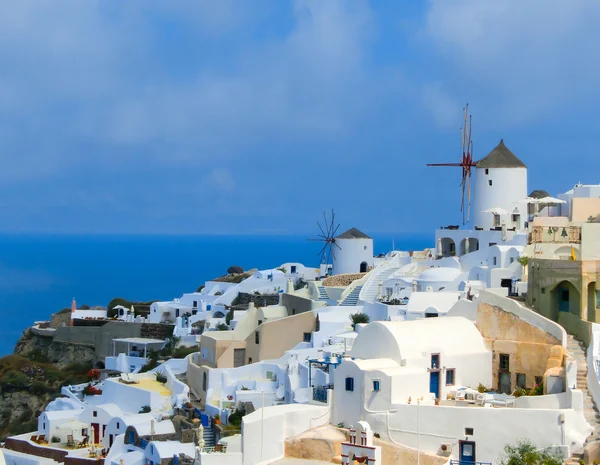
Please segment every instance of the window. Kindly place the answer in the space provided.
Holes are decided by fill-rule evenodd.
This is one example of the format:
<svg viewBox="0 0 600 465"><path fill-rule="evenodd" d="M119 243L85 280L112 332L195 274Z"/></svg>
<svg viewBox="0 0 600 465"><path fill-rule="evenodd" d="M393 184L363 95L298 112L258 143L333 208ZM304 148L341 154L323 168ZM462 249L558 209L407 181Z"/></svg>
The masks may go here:
<svg viewBox="0 0 600 465"><path fill-rule="evenodd" d="M509 371L510 366L509 365L509 355L507 354L500 354L499 357L499 366L500 370L505 371Z"/></svg>
<svg viewBox="0 0 600 465"><path fill-rule="evenodd" d="M485 171L485 175L488 175L489 173L489 169L486 168Z"/></svg>
<svg viewBox="0 0 600 465"><path fill-rule="evenodd" d="M493 264L494 266L497 265L497 257L493 257Z"/></svg>
<svg viewBox="0 0 600 465"><path fill-rule="evenodd" d="M309 342L311 341L311 337L312 333L308 332L304 332L306 333L303 333L303 341L305 342Z"/></svg>
<svg viewBox="0 0 600 465"><path fill-rule="evenodd" d="M380 381L378 380L373 380L373 391L380 391Z"/></svg>
<svg viewBox="0 0 600 465"><path fill-rule="evenodd" d="M255 334L255 344L259 344L260 337L259 336L259 331L256 331Z"/></svg>
<svg viewBox="0 0 600 465"><path fill-rule="evenodd" d="M297 267L294 265L292 265L291 268L291 273L296 273L296 271Z"/></svg>
<svg viewBox="0 0 600 465"><path fill-rule="evenodd" d="M117 430L120 429L120 423L118 422L117 421L116 426Z"/></svg>
<svg viewBox="0 0 600 465"><path fill-rule="evenodd" d="M252 364L252 359L253 358L249 357L248 362L248 364Z"/></svg>
<svg viewBox="0 0 600 465"><path fill-rule="evenodd" d="M176 309L176 317L179 317L180 315L180 309Z"/></svg>
<svg viewBox="0 0 600 465"><path fill-rule="evenodd" d="M470 436L474 435L474 429L472 428L465 428L465 436Z"/></svg>
<svg viewBox="0 0 600 465"><path fill-rule="evenodd" d="M350 377L347 377L345 380L345 390L348 391L353 391L354 385L354 379Z"/></svg>
<svg viewBox="0 0 600 465"><path fill-rule="evenodd" d="M207 374L205 373L203 373L203 382L202 380L203 391L206 391L207 389Z"/></svg>
<svg viewBox="0 0 600 465"><path fill-rule="evenodd" d="M519 222L520 218L520 215L518 214L513 214L512 217L512 221L515 222Z"/></svg>
<svg viewBox="0 0 600 465"><path fill-rule="evenodd" d="M93 411L93 417L97 417L97 411Z"/></svg>
<svg viewBox="0 0 600 465"><path fill-rule="evenodd" d="M45 421L42 426L43 426L43 430L47 429L46 428Z"/></svg>
<svg viewBox="0 0 600 465"><path fill-rule="evenodd" d="M488 183L489 186L492 186L492 180L489 180Z"/></svg>
<svg viewBox="0 0 600 465"><path fill-rule="evenodd" d="M440 365L440 355L438 354L432 354L431 357L431 368L434 369L438 369Z"/></svg>
<svg viewBox="0 0 600 465"><path fill-rule="evenodd" d="M508 263L512 264L515 260L515 258L514 257L510 257L510 262Z"/></svg>
<svg viewBox="0 0 600 465"><path fill-rule="evenodd" d="M497 243L491 242L489 243L489 247L491 247L497 245Z"/></svg>
<svg viewBox="0 0 600 465"><path fill-rule="evenodd" d="M524 389L526 386L526 374L522 373L517 373L516 381L518 389L519 388Z"/></svg>
<svg viewBox="0 0 600 465"><path fill-rule="evenodd" d="M447 386L451 386L455 384L455 369L453 368L446 370L446 384Z"/></svg>
<svg viewBox="0 0 600 465"><path fill-rule="evenodd" d="M197 301L193 301L193 307L196 308L197 306Z"/></svg>
<svg viewBox="0 0 600 465"><path fill-rule="evenodd" d="M544 294L546 293L546 288L544 287L541 288L541 293Z"/></svg>
<svg viewBox="0 0 600 465"><path fill-rule="evenodd" d="M364 250L367 250L367 246L364 246Z"/></svg>

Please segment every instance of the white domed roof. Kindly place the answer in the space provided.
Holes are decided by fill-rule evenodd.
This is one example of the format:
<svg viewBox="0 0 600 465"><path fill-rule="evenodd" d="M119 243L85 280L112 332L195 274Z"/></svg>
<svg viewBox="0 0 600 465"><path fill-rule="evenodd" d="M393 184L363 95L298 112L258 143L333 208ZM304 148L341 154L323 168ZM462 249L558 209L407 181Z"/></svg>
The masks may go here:
<svg viewBox="0 0 600 465"><path fill-rule="evenodd" d="M438 267L436 268L432 268L422 272L418 278L419 281L436 282L448 282L452 281L458 277L461 273L459 269L447 267Z"/></svg>

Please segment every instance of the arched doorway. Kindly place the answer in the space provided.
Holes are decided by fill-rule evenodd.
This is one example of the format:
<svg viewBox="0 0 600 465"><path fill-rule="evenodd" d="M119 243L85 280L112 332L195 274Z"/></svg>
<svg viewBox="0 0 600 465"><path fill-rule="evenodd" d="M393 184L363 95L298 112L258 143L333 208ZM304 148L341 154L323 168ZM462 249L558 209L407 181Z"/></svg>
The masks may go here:
<svg viewBox="0 0 600 465"><path fill-rule="evenodd" d="M570 281L563 281L556 285L552 291L552 310L555 321L558 318L560 313L569 313L580 316L580 294L576 287Z"/></svg>
<svg viewBox="0 0 600 465"><path fill-rule="evenodd" d="M477 251L478 249L479 251L479 243L478 239L474 238L464 238L460 243L459 254L460 256ZM468 242L468 251L467 248L467 240Z"/></svg>
<svg viewBox="0 0 600 465"><path fill-rule="evenodd" d="M367 262L365 261L363 261L360 265L360 272L363 273L367 272L368 266Z"/></svg>
<svg viewBox="0 0 600 465"><path fill-rule="evenodd" d="M448 237L440 239L441 249L440 254L441 252L441 257L445 257L454 256L456 255L456 245L454 240Z"/></svg>
<svg viewBox="0 0 600 465"><path fill-rule="evenodd" d="M587 293L588 298L587 309L587 320L591 322L596 322L596 310L598 307L598 297L596 289L596 281L588 284L587 290L588 294Z"/></svg>

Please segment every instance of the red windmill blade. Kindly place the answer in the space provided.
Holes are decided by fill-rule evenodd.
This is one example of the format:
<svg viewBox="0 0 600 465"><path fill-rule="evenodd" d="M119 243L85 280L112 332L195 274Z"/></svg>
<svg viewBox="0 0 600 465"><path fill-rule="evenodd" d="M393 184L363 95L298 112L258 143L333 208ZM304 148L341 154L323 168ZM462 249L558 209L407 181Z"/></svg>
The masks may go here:
<svg viewBox="0 0 600 465"><path fill-rule="evenodd" d="M460 186L462 191L461 196L461 211L463 214L463 224L468 224L470 217L471 193L471 182L472 168L476 166L472 157L472 149L473 145L471 140L472 122L471 116L468 113L468 104L464 107L463 126L461 129L462 141L462 156L459 163L435 163L427 164L427 166L458 167L462 167L462 173ZM465 212L465 196L467 199L467 208Z"/></svg>

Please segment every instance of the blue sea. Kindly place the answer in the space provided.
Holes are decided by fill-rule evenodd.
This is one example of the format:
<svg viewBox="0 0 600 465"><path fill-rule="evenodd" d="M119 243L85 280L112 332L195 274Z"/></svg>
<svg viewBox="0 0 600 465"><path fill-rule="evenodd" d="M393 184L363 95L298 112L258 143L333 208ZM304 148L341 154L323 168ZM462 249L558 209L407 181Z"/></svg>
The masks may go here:
<svg viewBox="0 0 600 465"><path fill-rule="evenodd" d="M122 235L43 236L39 235L0 235L0 310L2 317L0 328L0 356L12 353L15 344L25 328L37 320L47 320L52 313L71 305L71 299L75 298L78 304L106 306L113 297L121 297L131 300L170 300L186 292L194 291L206 281L224 274L229 266L238 265L245 269L256 268L262 269L275 267L287 262L299 262L309 266L319 266L319 244L307 241L305 236L192 236ZM417 250L434 245L433 234L400 235L374 235L376 254L390 251L394 240L396 250Z"/></svg>

